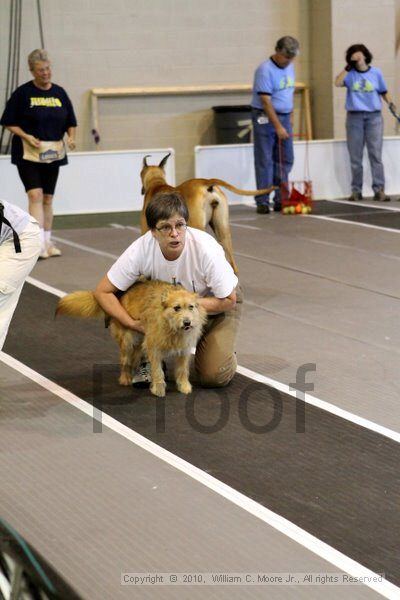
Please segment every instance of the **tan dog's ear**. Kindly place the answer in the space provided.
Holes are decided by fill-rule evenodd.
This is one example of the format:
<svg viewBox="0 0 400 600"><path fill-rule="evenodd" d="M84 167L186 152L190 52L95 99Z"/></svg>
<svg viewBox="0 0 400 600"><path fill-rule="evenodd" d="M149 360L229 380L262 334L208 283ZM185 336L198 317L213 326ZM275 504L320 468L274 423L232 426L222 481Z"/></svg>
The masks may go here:
<svg viewBox="0 0 400 600"><path fill-rule="evenodd" d="M148 167L147 161L146 159L152 155L145 155L143 158L143 167Z"/></svg>
<svg viewBox="0 0 400 600"><path fill-rule="evenodd" d="M168 153L161 161L159 165L160 168L164 169L164 166L166 163L171 154L172 153Z"/></svg>

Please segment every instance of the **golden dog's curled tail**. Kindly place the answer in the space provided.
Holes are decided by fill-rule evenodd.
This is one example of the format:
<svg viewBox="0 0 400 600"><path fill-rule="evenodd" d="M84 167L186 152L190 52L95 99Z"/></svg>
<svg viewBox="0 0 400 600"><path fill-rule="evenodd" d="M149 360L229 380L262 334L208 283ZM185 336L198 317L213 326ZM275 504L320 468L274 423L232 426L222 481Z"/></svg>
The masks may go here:
<svg viewBox="0 0 400 600"><path fill-rule="evenodd" d="M89 291L76 291L61 298L57 304L56 315L61 314L84 318L98 318L103 317L106 315L95 298L93 292Z"/></svg>

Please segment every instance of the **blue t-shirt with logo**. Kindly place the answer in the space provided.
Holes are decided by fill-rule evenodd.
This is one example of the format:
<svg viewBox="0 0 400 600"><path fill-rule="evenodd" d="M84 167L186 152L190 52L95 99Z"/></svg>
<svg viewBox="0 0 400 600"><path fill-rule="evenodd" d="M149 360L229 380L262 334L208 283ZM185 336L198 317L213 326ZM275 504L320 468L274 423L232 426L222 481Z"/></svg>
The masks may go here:
<svg viewBox="0 0 400 600"><path fill-rule="evenodd" d="M252 102L252 107L263 110L263 104L260 95L267 95L271 97L271 101L274 108L277 113L291 113L293 110L293 96L295 88L295 74L292 62L286 67L279 67L271 57L262 63L256 70L254 78Z"/></svg>
<svg viewBox="0 0 400 600"><path fill-rule="evenodd" d="M387 93L387 87L380 69L373 67L369 67L368 71L360 71L354 68L350 70L343 81L343 85L347 88L346 101L346 111L367 111L365 112L381 111L382 105L381 95Z"/></svg>

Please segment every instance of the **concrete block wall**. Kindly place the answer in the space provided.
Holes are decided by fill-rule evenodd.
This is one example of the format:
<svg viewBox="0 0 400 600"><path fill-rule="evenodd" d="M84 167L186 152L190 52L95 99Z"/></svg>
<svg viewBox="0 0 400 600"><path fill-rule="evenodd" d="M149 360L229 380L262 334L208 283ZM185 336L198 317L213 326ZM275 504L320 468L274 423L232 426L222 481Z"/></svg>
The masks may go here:
<svg viewBox="0 0 400 600"><path fill-rule="evenodd" d="M92 87L157 86L224 83L251 83L256 66L272 53L275 42L281 35L290 34L301 40L301 54L296 60L297 79L311 85L315 138L344 137L344 91L332 88L333 76L343 67L343 55L346 47L355 41L365 41L375 56L375 64L383 69L390 91L396 90L395 46L400 37L400 0L250 0L78 0L41 0L45 45L51 55L53 66L53 80L66 88L73 101L79 121L78 146L79 150L172 147L176 149L177 181L193 176L193 147L198 144L214 143L211 106L222 104L248 104L251 95L223 95L104 99L98 101L102 143L96 147L91 135L89 92ZM30 78L26 63L27 53L40 46L36 0L24 0L22 15L20 83ZM0 0L0 111L4 106L10 0ZM386 112L386 134L396 133L394 121Z"/></svg>
<svg viewBox="0 0 400 600"><path fill-rule="evenodd" d="M223 83L251 83L256 66L272 53L276 40L286 33L298 37L302 45L302 52L297 65L298 80L308 80L308 0L175 0L54 0L41 0L45 45L51 55L53 66L53 80L64 87L71 97L79 119L78 146L80 150L94 150L95 146L91 136L89 89L94 87L159 86ZM164 98L128 98L99 100L99 109L102 141L98 148L103 150L171 146L176 148L177 181L193 176L193 145L214 141L211 106L221 104L248 104L251 95L232 95ZM30 78L25 58L31 50L40 46L36 12L36 0L23 0L23 16L20 83ZM8 35L9 0L0 0L0 109L3 108Z"/></svg>
<svg viewBox="0 0 400 600"><path fill-rule="evenodd" d="M310 24L310 69L310 83L312 111L315 137L328 139L333 137L333 106L332 57L332 37L331 4L330 0L310 0L309 22Z"/></svg>

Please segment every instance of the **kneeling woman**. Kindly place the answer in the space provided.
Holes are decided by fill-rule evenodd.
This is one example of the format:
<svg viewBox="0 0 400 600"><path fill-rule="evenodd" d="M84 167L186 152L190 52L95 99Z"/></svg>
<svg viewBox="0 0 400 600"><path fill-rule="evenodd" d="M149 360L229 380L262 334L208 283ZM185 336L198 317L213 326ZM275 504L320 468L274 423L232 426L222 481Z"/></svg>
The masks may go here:
<svg viewBox="0 0 400 600"><path fill-rule="evenodd" d="M208 233L187 226L188 210L182 196L176 192L166 192L155 196L146 207L146 219L150 230L132 243L118 259L99 283L94 295L105 312L133 331L144 332L140 321L132 319L115 294L119 291L126 291L141 275L148 279L156 279L174 284L180 284L189 291L194 291L200 296L199 302L209 315L202 336L198 342L195 357L195 366L200 384L207 387L221 387L227 385L234 376L237 365L235 347L241 313L242 297L237 278L226 259L222 246ZM133 383L150 382L150 370L147 362L135 378Z"/></svg>

